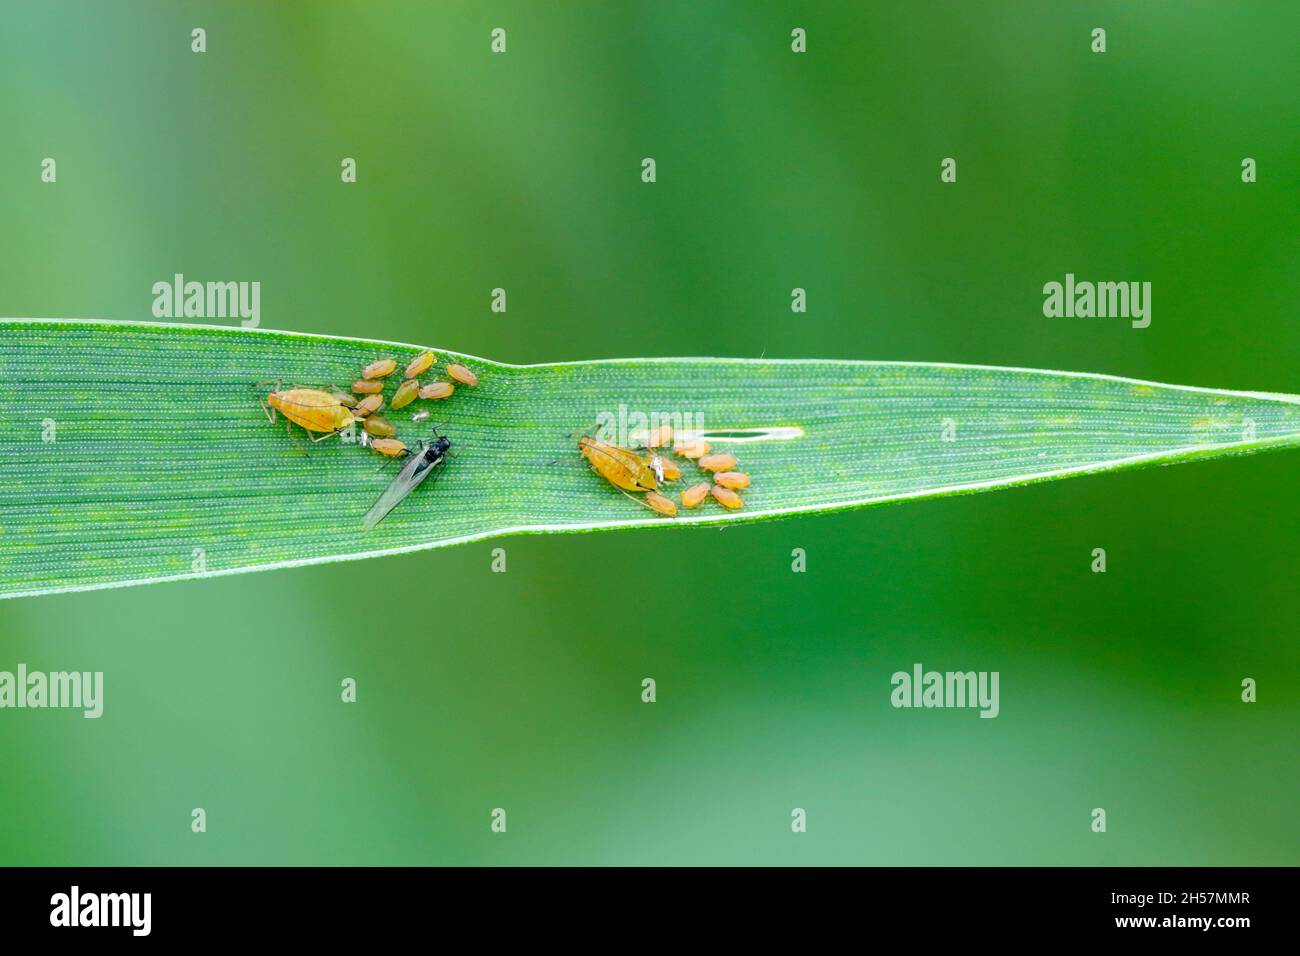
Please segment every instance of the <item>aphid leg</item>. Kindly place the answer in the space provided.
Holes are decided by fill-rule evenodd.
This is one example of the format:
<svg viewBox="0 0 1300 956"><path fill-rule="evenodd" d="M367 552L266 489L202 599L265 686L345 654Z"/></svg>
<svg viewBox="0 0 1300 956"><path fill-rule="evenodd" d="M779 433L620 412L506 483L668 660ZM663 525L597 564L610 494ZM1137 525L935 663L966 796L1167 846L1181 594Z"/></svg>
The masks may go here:
<svg viewBox="0 0 1300 956"><path fill-rule="evenodd" d="M264 412L271 423L275 423L277 419L277 413L275 409L268 406L265 396L260 394L263 389L268 385L274 385L277 392L281 390L282 384L280 380L267 380L254 383L253 388L259 391L259 403L262 407Z"/></svg>
<svg viewBox="0 0 1300 956"><path fill-rule="evenodd" d="M403 462L412 453L408 451L406 454L390 457L386 457L382 464L376 469L376 473L380 473L389 470L396 464Z"/></svg>
<svg viewBox="0 0 1300 956"><path fill-rule="evenodd" d="M641 497L633 494L625 490L620 488L619 491L640 505L660 515L660 513Z"/></svg>
<svg viewBox="0 0 1300 956"><path fill-rule="evenodd" d="M286 421L286 432L295 450L301 453L306 457L311 457L306 447L293 431L291 422Z"/></svg>
<svg viewBox="0 0 1300 956"><path fill-rule="evenodd" d="M326 433L319 437L313 437L310 439L314 445L315 444L341 434L341 430Z"/></svg>
<svg viewBox="0 0 1300 956"><path fill-rule="evenodd" d="M412 454L417 454L421 453L426 443L422 440L415 440L410 448L407 449L404 454L392 457L386 457L381 465L376 469L376 473L382 472L391 468L396 464L403 461ZM371 440L367 434L363 441L364 446L369 448Z"/></svg>

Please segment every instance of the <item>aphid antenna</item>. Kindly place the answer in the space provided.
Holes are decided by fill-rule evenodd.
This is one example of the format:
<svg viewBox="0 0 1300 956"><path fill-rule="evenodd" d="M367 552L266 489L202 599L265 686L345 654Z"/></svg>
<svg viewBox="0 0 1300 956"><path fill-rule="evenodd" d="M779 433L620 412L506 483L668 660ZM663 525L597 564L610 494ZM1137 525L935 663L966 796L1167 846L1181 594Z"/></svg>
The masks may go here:
<svg viewBox="0 0 1300 956"><path fill-rule="evenodd" d="M300 438L293 432L291 423L286 421L286 432L293 446L294 450L300 453L305 457L310 458L311 456L306 446L302 443Z"/></svg>
<svg viewBox="0 0 1300 956"><path fill-rule="evenodd" d="M592 421L591 426L584 426L581 428L571 431L566 436L570 438L587 435L594 437L596 433L600 431L600 421L598 417Z"/></svg>

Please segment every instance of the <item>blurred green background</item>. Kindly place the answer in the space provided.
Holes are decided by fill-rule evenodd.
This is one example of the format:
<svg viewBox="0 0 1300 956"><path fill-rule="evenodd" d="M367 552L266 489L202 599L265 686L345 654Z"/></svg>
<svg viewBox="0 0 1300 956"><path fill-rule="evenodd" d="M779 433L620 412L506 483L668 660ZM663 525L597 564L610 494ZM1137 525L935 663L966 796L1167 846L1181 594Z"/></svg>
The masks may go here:
<svg viewBox="0 0 1300 956"><path fill-rule="evenodd" d="M262 282L262 326L439 345L512 362L683 354L936 360L1097 371L1203 386L1299 392L1300 130L1295 121L1300 10L1295 3L1041 3L8 3L0 36L0 315L151 319L152 283L172 277ZM104 670L105 717L55 711L0 711L0 862L14 864L458 863L1293 864L1300 862L1296 598L1298 455L1281 453L747 527L517 538L371 561L0 603L0 668ZM920 661L928 668L1001 672L1001 716L891 708L889 674ZM1043 318L1041 286L1065 275L1153 282L1153 323ZM490 289L507 288L509 313L489 312ZM1089 573L1092 548L1108 549L1109 573ZM359 703L339 703L339 682L357 678ZM1259 703L1239 702L1242 677L1259 681ZM958 183L939 183L944 156L958 159ZM808 289L808 314L790 313L793 287ZM357 158L358 183L340 183L342 157ZM507 29L508 53L489 52L491 28ZM1091 808L1108 810L1108 833L1090 833ZM489 832L492 808L508 810L508 833ZM506 547L509 572L490 573L492 548ZM207 810L208 833L190 832L190 808ZM57 159L58 183L40 183L42 158ZM807 809L808 833L791 833L791 808ZM658 183L639 181L644 156L658 160ZM808 573L790 573L793 547L807 549ZM1108 29L1108 53L1089 51L1095 26ZM190 52L191 28L207 29L207 53ZM658 702L639 701L644 676L658 680ZM808 53L790 52L792 28L807 30ZM1240 182L1245 156L1258 161L1258 183Z"/></svg>

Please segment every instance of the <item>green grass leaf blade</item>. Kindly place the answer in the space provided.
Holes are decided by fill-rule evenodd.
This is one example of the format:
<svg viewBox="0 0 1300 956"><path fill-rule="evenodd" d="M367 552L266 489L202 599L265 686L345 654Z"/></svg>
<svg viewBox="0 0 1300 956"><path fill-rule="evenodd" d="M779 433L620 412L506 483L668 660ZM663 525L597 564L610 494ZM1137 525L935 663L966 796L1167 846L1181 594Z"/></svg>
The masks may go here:
<svg viewBox="0 0 1300 956"><path fill-rule="evenodd" d="M391 415L406 439L428 434L428 424L410 423L410 414L423 406L454 442L455 456L433 487L419 489L373 531L362 530L362 516L391 478L374 454L331 438L304 456L283 426L267 422L252 384L262 380L348 385L373 358L390 355L404 365L422 346L223 327L21 319L0 321L0 478L6 493L0 516L0 597L132 584L371 556L458 543L506 533L738 522L1008 487L1054 478L1300 445L1300 397L1163 385L1104 375L925 363L711 359L631 359L517 367L466 357L482 381L443 402L418 403ZM726 512L711 502L672 521L652 515L596 477L579 457L571 433L622 407L636 413L694 413L710 432L775 430L769 440L715 440L754 477L743 512ZM699 480L687 464L682 486ZM443 357L461 357L430 344Z"/></svg>

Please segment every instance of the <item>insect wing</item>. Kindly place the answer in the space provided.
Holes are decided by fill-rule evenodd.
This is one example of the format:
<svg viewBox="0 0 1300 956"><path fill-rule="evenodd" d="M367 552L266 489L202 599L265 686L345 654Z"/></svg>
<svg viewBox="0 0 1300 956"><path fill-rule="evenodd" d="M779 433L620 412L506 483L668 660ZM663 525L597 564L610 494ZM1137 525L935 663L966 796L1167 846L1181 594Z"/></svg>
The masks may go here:
<svg viewBox="0 0 1300 956"><path fill-rule="evenodd" d="M363 525L367 530L373 528L413 490L428 477L443 460L440 456L432 462L427 461L423 454L415 454L410 456L399 473L379 497L366 514Z"/></svg>
<svg viewBox="0 0 1300 956"><path fill-rule="evenodd" d="M641 481L642 477L652 477L643 473L643 469L651 468L646 459L636 453L622 447L584 437L579 443L580 448L591 453L587 457L603 476L617 487L630 487L634 490L655 490L657 486ZM616 470L621 473L620 477L628 484L623 484L613 475ZM592 455L599 456L604 467L598 464Z"/></svg>

